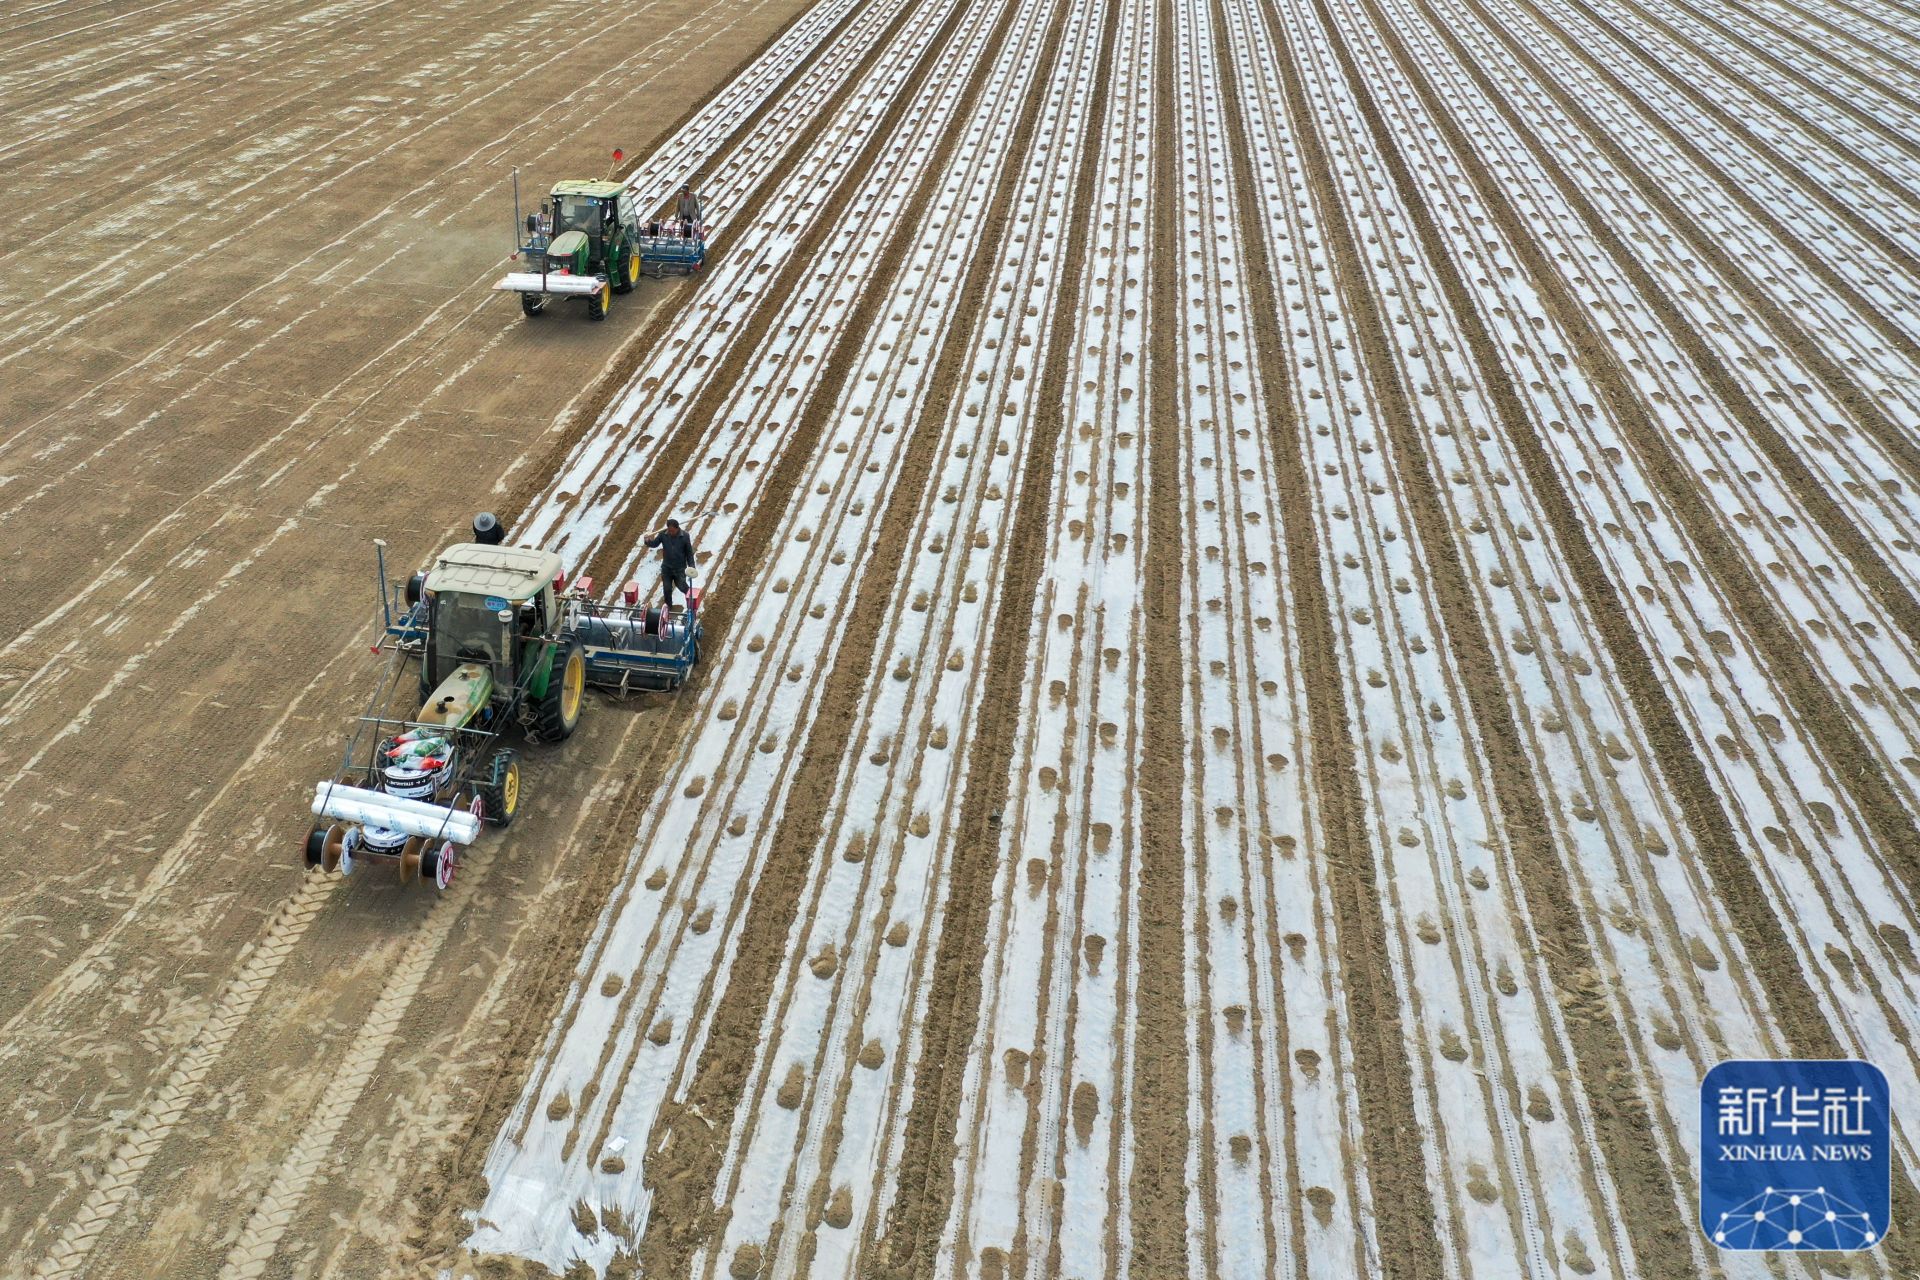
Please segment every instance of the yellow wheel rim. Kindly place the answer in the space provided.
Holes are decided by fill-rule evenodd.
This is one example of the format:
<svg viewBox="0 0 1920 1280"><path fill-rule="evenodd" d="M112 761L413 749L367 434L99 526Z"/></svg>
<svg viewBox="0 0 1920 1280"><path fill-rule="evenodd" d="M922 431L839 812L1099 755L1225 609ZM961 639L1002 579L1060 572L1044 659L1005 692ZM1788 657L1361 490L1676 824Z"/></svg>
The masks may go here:
<svg viewBox="0 0 1920 1280"><path fill-rule="evenodd" d="M570 655L564 672L561 707L563 719L570 724L575 720L579 712L584 686L584 658L576 651Z"/></svg>
<svg viewBox="0 0 1920 1280"><path fill-rule="evenodd" d="M637 254L630 253L628 260L628 284L636 283L639 275L639 259Z"/></svg>
<svg viewBox="0 0 1920 1280"><path fill-rule="evenodd" d="M610 308L611 292L611 285L603 285L600 295L600 299L601 307L603 312Z"/></svg>
<svg viewBox="0 0 1920 1280"><path fill-rule="evenodd" d="M510 764L503 782L502 789L503 817L510 817L516 812L519 783L519 775L517 762Z"/></svg>

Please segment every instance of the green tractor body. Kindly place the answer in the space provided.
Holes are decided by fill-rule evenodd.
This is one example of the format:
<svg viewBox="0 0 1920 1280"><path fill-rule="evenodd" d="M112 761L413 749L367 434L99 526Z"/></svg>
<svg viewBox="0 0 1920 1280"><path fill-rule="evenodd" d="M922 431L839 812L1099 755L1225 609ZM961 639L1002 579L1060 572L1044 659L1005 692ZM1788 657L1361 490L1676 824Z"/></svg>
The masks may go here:
<svg viewBox="0 0 1920 1280"><path fill-rule="evenodd" d="M584 661L577 640L565 633L555 587L561 576L561 560L552 552L522 547L461 542L445 549L423 579L422 599L426 607L426 638L421 650L419 723L456 727L519 720L538 738L557 741L569 735L578 719L584 685Z"/></svg>
<svg viewBox="0 0 1920 1280"><path fill-rule="evenodd" d="M637 282L641 271L638 215L631 191L618 181L569 180L556 183L537 213L527 215L524 239L515 255L522 267L494 285L495 290L520 293L523 312L530 318L541 314L553 298L583 298L591 319L604 319L614 293L628 293Z"/></svg>

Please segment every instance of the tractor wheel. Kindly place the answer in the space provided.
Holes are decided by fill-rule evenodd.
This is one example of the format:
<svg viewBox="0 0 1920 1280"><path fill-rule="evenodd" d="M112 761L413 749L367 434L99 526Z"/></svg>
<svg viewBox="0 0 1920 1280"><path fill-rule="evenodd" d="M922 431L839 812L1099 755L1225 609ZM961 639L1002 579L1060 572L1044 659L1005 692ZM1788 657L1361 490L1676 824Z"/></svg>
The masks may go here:
<svg viewBox="0 0 1920 1280"><path fill-rule="evenodd" d="M515 754L511 749L503 749L496 752L493 758L489 781L482 783L477 792L483 805L484 821L503 829L510 825L516 813L520 788L520 770Z"/></svg>
<svg viewBox="0 0 1920 1280"><path fill-rule="evenodd" d="M534 710L534 732L538 740L550 743L562 741L571 735L577 725L584 699L585 673L585 658L578 641L569 636L555 656L545 695L540 699Z"/></svg>
<svg viewBox="0 0 1920 1280"><path fill-rule="evenodd" d="M544 313L547 303L547 298L543 295L521 293L520 296L523 313L527 318L535 318Z"/></svg>
<svg viewBox="0 0 1920 1280"><path fill-rule="evenodd" d="M605 319L610 308L611 298L611 285L602 285L597 292L587 296L589 320L600 321Z"/></svg>
<svg viewBox="0 0 1920 1280"><path fill-rule="evenodd" d="M640 275L639 254L631 247L616 261L614 273L614 291L623 294L631 292L636 286Z"/></svg>

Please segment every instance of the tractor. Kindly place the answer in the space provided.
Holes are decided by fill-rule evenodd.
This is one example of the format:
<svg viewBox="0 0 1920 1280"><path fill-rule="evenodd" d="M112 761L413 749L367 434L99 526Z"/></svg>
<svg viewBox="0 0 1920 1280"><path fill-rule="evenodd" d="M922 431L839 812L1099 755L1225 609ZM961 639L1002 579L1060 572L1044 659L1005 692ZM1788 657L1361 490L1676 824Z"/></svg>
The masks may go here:
<svg viewBox="0 0 1920 1280"><path fill-rule="evenodd" d="M525 238L512 257L527 269L511 272L493 286L496 291L519 293L523 313L530 318L541 316L553 298L584 298L590 320L605 319L614 293L626 294L634 288L642 271L639 221L631 192L619 181L568 180L556 183L538 211L525 216Z"/></svg>
<svg viewBox="0 0 1920 1280"><path fill-rule="evenodd" d="M636 688L675 689L685 680L699 657L701 592L690 589L683 611L641 605L637 583L627 583L619 603L597 602L590 578L569 583L558 554L536 548L505 545L505 530L490 513L474 520L474 541L448 546L429 567L401 583L387 582L384 543L376 540L384 634L373 650L391 652L387 676L352 734L335 777L316 785L311 808L317 819L306 840L306 863L347 874L368 860L395 863L403 882L430 878L443 892L452 882L463 846L473 844L485 825L506 828L520 809L521 774L516 752L504 742L512 732L539 743L561 743L575 732L589 682L622 695ZM402 690L418 694L417 710L403 717L389 714ZM408 681L404 665L417 657L418 673Z"/></svg>

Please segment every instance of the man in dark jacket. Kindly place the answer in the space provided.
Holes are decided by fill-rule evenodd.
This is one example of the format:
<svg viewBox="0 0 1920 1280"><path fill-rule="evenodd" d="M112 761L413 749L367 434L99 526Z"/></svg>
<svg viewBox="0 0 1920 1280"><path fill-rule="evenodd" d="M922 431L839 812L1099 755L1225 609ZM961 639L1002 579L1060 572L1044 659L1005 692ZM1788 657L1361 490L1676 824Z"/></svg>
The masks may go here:
<svg viewBox="0 0 1920 1280"><path fill-rule="evenodd" d="M675 204L675 216L682 224L682 234L689 236L699 234L698 230L704 221L702 203L692 188L690 183L683 183L679 191Z"/></svg>
<svg viewBox="0 0 1920 1280"><path fill-rule="evenodd" d="M673 593L676 586L684 593L689 590L687 573L695 563L695 548L689 535L683 532L678 520L669 518L663 529L647 539L644 544L647 548L661 550L661 581L664 603L670 610L673 606Z"/></svg>

